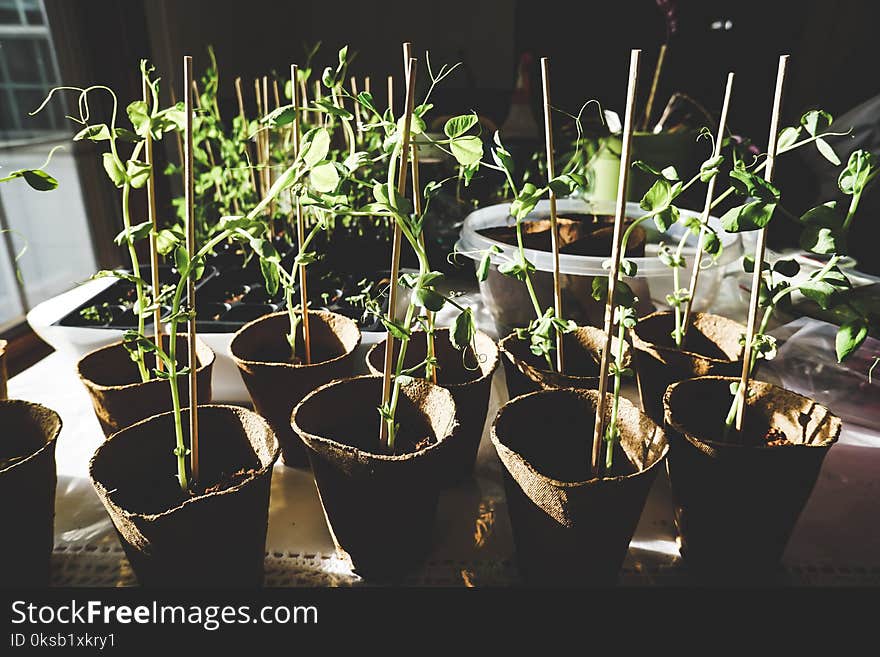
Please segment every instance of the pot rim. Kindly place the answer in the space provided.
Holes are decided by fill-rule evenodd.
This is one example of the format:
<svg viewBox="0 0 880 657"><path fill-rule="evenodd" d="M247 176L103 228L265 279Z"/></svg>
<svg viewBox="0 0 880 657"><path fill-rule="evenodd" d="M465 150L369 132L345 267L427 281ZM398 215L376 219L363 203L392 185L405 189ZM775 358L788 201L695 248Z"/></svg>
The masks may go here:
<svg viewBox="0 0 880 657"><path fill-rule="evenodd" d="M133 389L137 387L157 383L168 385L167 379L153 378L146 382L136 382L119 385L108 385L96 383L82 373L82 363L101 352L124 347L124 340L119 340L92 350L82 356L77 362L76 367L78 378L90 389L96 391L103 391L112 390L117 391ZM197 374L201 373L213 366L216 360L216 353L197 333L196 337L197 345L197 357L200 363L196 369ZM200 353L204 355L210 354L210 358L205 362L201 361ZM184 338L189 334L185 332L179 332L177 338ZM168 334L163 334L164 338Z"/></svg>
<svg viewBox="0 0 880 657"><path fill-rule="evenodd" d="M566 374L560 374L546 370L534 368L543 374L558 377L564 380L577 384L584 382L598 381L600 377L598 374L594 376L586 376ZM514 365L519 369L518 362L524 362L511 351L507 349L506 345L518 339L514 330L498 342L499 351L509 358ZM624 365L628 367L632 365L632 349L628 343L624 340ZM589 332L598 332L604 335L604 330L597 327L589 326L578 326L576 330L585 330ZM612 344L618 340L617 336L612 336ZM571 385L566 387L578 388L578 385ZM562 386L555 389L564 389Z"/></svg>
<svg viewBox="0 0 880 657"><path fill-rule="evenodd" d="M41 404L24 400L8 400L0 400L0 413L4 406L19 406L37 408L47 412L57 420L57 425L52 434L48 436L44 443L40 448L26 456L5 467L0 470L0 475L7 473L23 465L28 462L40 457L44 452L55 445L62 429L63 423L59 413Z"/></svg>
<svg viewBox="0 0 880 657"><path fill-rule="evenodd" d="M367 379L382 382L382 376L366 374L332 381L317 388L304 397L294 408L291 414L291 425L295 433L308 445L309 441L318 442L355 455L364 455L371 459L388 462L405 462L417 458L421 458L439 448L453 435L459 426L458 420L455 416L447 434L442 437L435 436L436 442L415 452L397 455L379 454L360 449L335 440L306 431L299 426L296 419L299 409L315 396L332 387L347 385L353 382ZM454 407L454 402L449 391L443 386L433 384L426 380L421 380L426 384L441 390L450 396L450 400Z"/></svg>
<svg viewBox="0 0 880 657"><path fill-rule="evenodd" d="M458 389L468 387L484 381L493 376L499 365L500 361L500 348L498 343L482 330L477 329L476 333L481 334L493 346L493 353L490 357L491 367L477 378L470 381L458 383L437 383L438 386L450 389ZM382 372L375 369L370 361L370 356L380 348L384 351L388 339L386 334L385 338L371 346L368 351L365 359L367 366L374 376L382 376ZM440 333L451 333L450 329L446 327L435 329L435 334ZM424 333L424 329L419 329L413 333Z"/></svg>
<svg viewBox="0 0 880 657"><path fill-rule="evenodd" d="M532 474L556 488L575 489L612 482L618 482L636 478L649 472L663 462L667 455L669 450L668 440L664 428L655 423L625 397L620 397L620 403L630 407L656 426L663 439L664 443L661 455L648 467L630 474L611 477L592 477L588 479L575 482L569 482L557 480L542 473L527 459L523 455L502 443L497 434L497 424L507 410L509 406L517 404L528 398L549 395L561 395L580 396L584 394L590 397L595 396L598 402L598 391L586 389L566 388L557 388L548 390L539 390L519 396L506 402L499 410L491 426L490 437L494 446L498 449L517 456Z"/></svg>
<svg viewBox="0 0 880 657"><path fill-rule="evenodd" d="M230 357L240 367L269 367L303 369L315 368L338 362L354 353L362 342L362 333L356 321L344 315L324 310L309 311L309 315L317 315L326 318L333 316L338 317L352 324L357 332L357 340L352 348L339 355L329 359L318 362L296 364L292 363L284 363L276 361L266 361L243 358L236 354L235 349L236 342L243 333L255 324L282 316L287 316L287 311L279 311L265 315L249 322L241 327L233 336L228 349Z"/></svg>
<svg viewBox="0 0 880 657"><path fill-rule="evenodd" d="M734 359L722 359L711 356L707 356L700 353L659 344L647 341L638 336L638 330L639 326L643 321L660 316L673 316L673 310L662 310L656 311L638 319L636 326L630 330L633 343L633 347L638 348L644 346L661 353L672 353L685 355L689 357L702 359L711 363L725 364L741 360L743 354ZM702 316L705 317L717 317L725 321L742 327L745 335L745 326L741 325L737 322L721 315L716 315L712 313L698 312L693 312L692 317Z"/></svg>
<svg viewBox="0 0 880 657"><path fill-rule="evenodd" d="M240 406L224 404L207 404L198 406L199 412L206 410L217 410L240 417L244 414L253 415L273 438L275 443L271 459L268 464L262 465L254 474L232 486L218 491L214 491L187 498L174 506L157 513L147 513L131 511L121 506L113 500L111 494L95 476L94 471L95 461L103 450L112 449L112 441L121 434L164 417L173 415L173 411L166 412L150 416L113 434L99 446L89 461L88 468L89 477L94 487L109 501L118 509L121 515L127 518L138 518L153 522L162 517L167 516L189 505L214 497L235 493L247 485L271 472L280 454L280 443L266 420L260 415L255 412Z"/></svg>
<svg viewBox="0 0 880 657"><path fill-rule="evenodd" d="M826 406L805 396L769 382L749 380L750 385L756 383L774 388L787 394L808 401L825 410L827 420L838 420L837 426L832 435L829 439L819 444L813 444L795 443L771 446L749 445L716 441L697 437L685 428L680 422L675 420L668 409L668 401L675 389L683 384L704 381L722 381L728 384L740 380L736 377L728 377L713 375L709 375L688 379L671 384L663 395L664 423L668 425L695 447L703 451L707 449L742 449L771 450L802 448L819 449L828 449L838 441L842 429L843 421Z"/></svg>

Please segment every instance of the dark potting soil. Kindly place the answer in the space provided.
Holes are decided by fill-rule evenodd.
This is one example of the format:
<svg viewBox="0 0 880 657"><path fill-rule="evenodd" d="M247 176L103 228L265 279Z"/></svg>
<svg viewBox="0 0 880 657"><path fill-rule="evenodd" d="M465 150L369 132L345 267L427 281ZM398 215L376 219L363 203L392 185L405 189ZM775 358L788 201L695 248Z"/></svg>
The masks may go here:
<svg viewBox="0 0 880 657"><path fill-rule="evenodd" d="M585 350L575 343L571 335L566 335L564 339L565 369L565 375L576 377L599 377L601 355L595 352ZM521 341L523 346L521 357L523 361L535 369L545 372L549 371L546 359L542 356L535 355L528 348L527 341ZM551 352L551 360L555 363L555 354Z"/></svg>
<svg viewBox="0 0 880 657"><path fill-rule="evenodd" d="M289 344L286 339L286 334L280 340L262 344L260 349L255 350L247 359L260 362L302 364L305 359L305 349L300 323L300 327L296 343L296 354L292 357ZM318 363L325 362L345 354L345 348L339 343L329 343L321 341L311 343L311 363Z"/></svg>
<svg viewBox="0 0 880 657"><path fill-rule="evenodd" d="M689 328L682 347L677 346L671 332L674 327L674 319L670 317L669 322L643 323L639 330L640 337L645 341L663 347L694 353L709 358L721 360L730 360L729 356L712 340L693 326Z"/></svg>
<svg viewBox="0 0 880 657"><path fill-rule="evenodd" d="M580 482L593 478L590 468L590 455L593 432L593 416L585 416L582 408L572 407L568 409L559 409L551 416L528 418L531 426L519 433L523 438L510 442L509 447L516 451L546 477L563 482ZM626 476L637 472L618 441L614 449L612 469L608 472L603 472L603 477ZM605 449L603 444L602 458L604 465Z"/></svg>
<svg viewBox="0 0 880 657"><path fill-rule="evenodd" d="M214 482L207 486L197 482L188 493L181 490L175 473L168 472L166 476L155 480L151 485L128 488L111 492L111 496L115 503L130 512L142 514L159 514L178 506L187 500L229 489L256 475L258 471L254 466L240 468L232 473L224 472L206 477L207 480ZM168 462L170 468L177 466L170 452Z"/></svg>

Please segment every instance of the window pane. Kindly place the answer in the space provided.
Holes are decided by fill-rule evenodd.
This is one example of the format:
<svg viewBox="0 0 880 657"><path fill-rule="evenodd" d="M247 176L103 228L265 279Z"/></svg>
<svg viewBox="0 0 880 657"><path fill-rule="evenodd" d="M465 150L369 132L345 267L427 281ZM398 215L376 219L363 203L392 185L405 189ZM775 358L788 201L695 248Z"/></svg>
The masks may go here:
<svg viewBox="0 0 880 657"><path fill-rule="evenodd" d="M40 83L40 78L37 67L35 41L31 38L2 38L0 42L0 48L2 48L9 79L1 82L26 83Z"/></svg>
<svg viewBox="0 0 880 657"><path fill-rule="evenodd" d="M20 14L14 0L0 0L0 25L17 25L21 24Z"/></svg>

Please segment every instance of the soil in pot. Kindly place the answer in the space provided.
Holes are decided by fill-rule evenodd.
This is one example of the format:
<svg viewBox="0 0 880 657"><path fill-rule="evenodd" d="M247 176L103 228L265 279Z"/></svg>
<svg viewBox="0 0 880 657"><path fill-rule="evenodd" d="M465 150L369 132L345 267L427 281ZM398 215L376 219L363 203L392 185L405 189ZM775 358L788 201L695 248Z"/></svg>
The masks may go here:
<svg viewBox="0 0 880 657"><path fill-rule="evenodd" d="M306 445L325 514L338 551L350 558L354 571L366 578L381 580L398 580L420 565L430 550L440 489L446 479L447 450L457 427L455 403L448 390L417 379L402 386L397 414L400 430L394 454L389 454L379 443L379 419L376 409L381 405L382 377L364 376L331 383L312 392L293 411L293 427Z"/></svg>
<svg viewBox="0 0 880 657"><path fill-rule="evenodd" d="M120 341L93 351L82 357L77 364L78 376L88 390L97 417L106 437L147 417L171 410L172 406L170 385L167 380L155 378L145 383L141 381L137 366L131 359L129 353ZM203 341L197 339L198 379L198 401L201 405L211 401L211 378L215 354ZM187 356L187 338L185 334L178 334L177 352L180 366L185 364ZM187 386L180 382L181 404L187 406L189 393ZM146 354L148 368L154 366L155 360L154 355ZM164 345L167 350L168 336L163 336Z"/></svg>
<svg viewBox="0 0 880 657"><path fill-rule="evenodd" d="M598 388L599 370L601 359L601 354L605 344L605 334L602 330L592 327L579 327L574 331L563 336L563 345L565 357L565 374L560 374L549 370L545 359L532 353L529 347L529 340L520 340L514 332L504 338L499 345L504 366L509 398L544 389L566 388L593 389ZM627 367L630 362L630 348L624 346L624 362ZM618 343L616 336L612 342L612 351L616 353Z"/></svg>
<svg viewBox="0 0 880 657"><path fill-rule="evenodd" d="M517 564L524 580L529 584L558 586L611 585L615 583L659 465L668 450L664 431L625 399L620 399L619 424L622 439L616 444L612 470L598 479L590 474L590 458L594 421L598 396L597 391L570 389L538 391L509 401L499 412L492 427L492 440L504 468L506 497L516 549Z"/></svg>
<svg viewBox="0 0 880 657"><path fill-rule="evenodd" d="M450 441L449 449L445 453L451 461L442 468L448 476L448 484L454 484L472 475L487 416L493 374L497 368L499 359L498 347L490 337L481 331L477 331L472 347L461 352L451 344L449 328L435 330L434 353L439 363L437 370L437 384L451 391L456 406L459 423L459 429ZM427 340L424 331L414 333L408 345L404 368L409 369L425 360L427 352ZM386 345L384 340L371 348L367 356L367 364L371 374L382 375ZM395 340L394 351L394 364L397 360L400 342Z"/></svg>
<svg viewBox="0 0 880 657"><path fill-rule="evenodd" d="M5 534L0 543L0 587L24 587L47 586L49 582L51 553L53 548L56 478L55 455L56 442L62 426L61 420L57 413L40 405L18 400L12 401L0 401L0 424L3 428L0 443L0 523Z"/></svg>
<svg viewBox="0 0 880 657"><path fill-rule="evenodd" d="M268 424L258 415L240 407L209 405L199 408L201 481L195 486L196 494L183 494L175 479L176 462L172 452L175 442L173 413L165 413L148 418L114 435L97 450L89 465L89 474L96 491L109 514L137 579L142 586L179 588L256 587L262 584L272 467L279 454L278 443ZM188 411L183 412L184 426L188 424Z"/></svg>
<svg viewBox="0 0 880 657"><path fill-rule="evenodd" d="M258 413L267 419L281 445L284 464L291 466L307 466L308 462L303 444L291 428L291 411L311 391L334 380L351 376L355 367L354 353L360 343L361 335L356 322L340 315L324 311L309 312L310 337L312 364L303 364L304 344L301 324L297 338L298 354L292 359L286 335L290 331L289 315L285 312L270 314L246 325L237 332L230 345L230 353L238 368Z"/></svg>
<svg viewBox="0 0 880 657"><path fill-rule="evenodd" d="M675 327L674 314L670 311L654 313L642 318L631 332L638 386L643 411L656 422L663 423L663 397L669 385L687 379L707 375L734 376L740 374L743 348L739 341L747 331L743 325L721 316L704 313L692 313L692 322L682 348L676 347L672 334Z"/></svg>
<svg viewBox="0 0 880 657"><path fill-rule="evenodd" d="M723 425L731 403L730 384L739 380L733 377L701 377L673 384L664 396L665 420L670 442L668 468L675 504L675 514L682 556L690 568L713 578L741 580L764 576L777 569L790 534L813 488L825 456L840 434L841 422L828 409L803 396L764 382L751 381L742 437L733 432L725 439Z"/></svg>

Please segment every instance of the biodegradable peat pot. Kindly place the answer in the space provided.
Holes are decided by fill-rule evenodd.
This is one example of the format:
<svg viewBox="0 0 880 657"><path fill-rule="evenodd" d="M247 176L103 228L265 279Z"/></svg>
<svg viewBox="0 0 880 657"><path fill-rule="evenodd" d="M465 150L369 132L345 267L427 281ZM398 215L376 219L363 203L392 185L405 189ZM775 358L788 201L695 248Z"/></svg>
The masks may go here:
<svg viewBox="0 0 880 657"><path fill-rule="evenodd" d="M805 397L768 383L750 381L743 433L749 444L740 444L733 432L727 443L723 437L723 423L731 404L730 384L739 379L731 377L703 377L677 383L669 387L664 399L666 429L671 443L667 465L675 504L675 514L682 556L687 564L698 570L720 573L740 580L743 575L760 574L777 568L793 528L814 486L824 458L841 431L841 420L824 407ZM782 431L790 444L768 445L764 438L770 428Z"/></svg>
<svg viewBox="0 0 880 657"><path fill-rule="evenodd" d="M291 428L291 414L295 406L311 391L334 380L350 377L356 365L355 352L361 341L361 334L355 321L341 315L325 311L309 311L309 318L312 364L289 362L290 347L286 337L290 329L289 317L286 311L268 315L245 325L237 332L230 345L230 353L240 372L257 412L268 420L281 445L283 462L289 466L308 466L308 460L302 442ZM299 349L303 349L302 328L302 324L296 341Z"/></svg>
<svg viewBox="0 0 880 657"><path fill-rule="evenodd" d="M622 439L615 446L614 465L609 477L592 478L589 465L598 392L593 390L557 389L531 393L508 402L500 410L492 427L492 440L504 468L506 497L516 550L517 565L526 583L536 585L570 586L615 584L650 488L668 448L663 430L624 398L620 399L618 423ZM608 394L606 408L610 417L611 398Z"/></svg>
<svg viewBox="0 0 880 657"><path fill-rule="evenodd" d="M418 566L429 552L440 490L447 477L443 470L450 458L445 454L457 429L455 404L450 391L420 379L402 385L397 417L400 428L394 456L383 452L379 444L379 417L376 409L381 405L382 377L362 376L331 383L312 392L293 411L292 425L306 445L326 519L338 551L349 558L355 571L363 577L384 580L397 580Z"/></svg>
<svg viewBox="0 0 880 657"><path fill-rule="evenodd" d="M265 419L244 408L209 404L199 408L200 474L209 491L185 497L177 485L173 412L156 415L118 432L99 447L89 464L89 476L116 529L123 548L140 585L152 587L257 587L262 585L272 468L280 452L277 440ZM184 426L188 424L188 411L183 412Z"/></svg>
<svg viewBox="0 0 880 657"><path fill-rule="evenodd" d="M493 375L498 366L499 350L494 341L482 331L476 331L472 348L463 353L450 343L450 329L436 329L434 338L435 355L438 360L437 383L451 392L454 401L460 428L449 441L449 447L445 454L450 461L441 468L450 484L455 484L472 475L487 416ZM420 331L414 333L408 345L404 368L413 367L425 359L427 352L426 332ZM367 356L367 364L372 374L381 375L383 370L386 340L371 348ZM395 364L399 351L399 341L395 341L394 350Z"/></svg>
<svg viewBox="0 0 880 657"><path fill-rule="evenodd" d="M515 333L511 333L500 342L499 347L502 353L509 398L537 391L563 388L598 389L600 362L605 343L605 332L595 327L579 327L574 331L563 335L563 343L566 369L564 375L548 370L546 360L530 351L528 340L520 340ZM624 345L624 363L628 368L631 360L630 347ZM615 336L612 340L612 351L616 354L618 341ZM552 356L555 366L555 352Z"/></svg>
<svg viewBox="0 0 880 657"><path fill-rule="evenodd" d="M688 379L707 375L736 376L741 372L743 347L739 341L746 332L745 326L721 316L702 313L691 313L692 323L688 331L683 349L676 346L672 334L675 327L674 315L670 310L651 314L642 318L631 332L635 366L642 410L657 423L663 424L663 397L669 385Z"/></svg>
<svg viewBox="0 0 880 657"><path fill-rule="evenodd" d="M56 412L37 404L24 401L0 401L0 425L2 432L0 439L0 526L5 534L0 543L0 587L31 587L48 585L50 574L50 560L53 547L56 477L55 454L56 441L63 424Z"/></svg>
<svg viewBox="0 0 880 657"><path fill-rule="evenodd" d="M83 356L77 363L77 371L80 379L89 393L94 410L106 437L149 417L166 412L173 408L169 380L155 378L145 383L140 381L137 366L121 341L97 349ZM197 356L198 404L209 404L212 396L211 381L215 354L201 339L197 339ZM187 356L187 334L178 334L177 343L178 362L185 363ZM186 406L189 402L189 391L187 386L180 384L181 405ZM153 368L155 355L146 354L147 366ZM162 336L167 349L169 336Z"/></svg>

